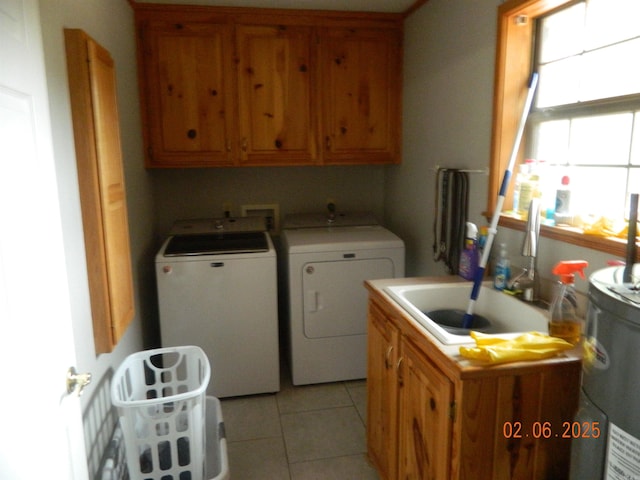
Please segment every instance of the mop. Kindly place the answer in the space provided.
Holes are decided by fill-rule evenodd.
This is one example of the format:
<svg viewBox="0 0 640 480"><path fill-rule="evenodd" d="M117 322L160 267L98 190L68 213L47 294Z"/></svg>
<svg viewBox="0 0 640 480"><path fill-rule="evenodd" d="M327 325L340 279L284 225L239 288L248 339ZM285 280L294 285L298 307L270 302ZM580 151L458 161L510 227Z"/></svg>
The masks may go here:
<svg viewBox="0 0 640 480"><path fill-rule="evenodd" d="M510 159L507 168L504 173L493 216L489 228L486 242L481 259L474 278L474 282L467 310L463 318L462 324L463 328L468 329L473 328L473 319L475 306L480 290L494 237L497 232L497 226L512 173L526 122L531 106L538 81L538 73L533 73L529 82L528 93L518 127Z"/></svg>

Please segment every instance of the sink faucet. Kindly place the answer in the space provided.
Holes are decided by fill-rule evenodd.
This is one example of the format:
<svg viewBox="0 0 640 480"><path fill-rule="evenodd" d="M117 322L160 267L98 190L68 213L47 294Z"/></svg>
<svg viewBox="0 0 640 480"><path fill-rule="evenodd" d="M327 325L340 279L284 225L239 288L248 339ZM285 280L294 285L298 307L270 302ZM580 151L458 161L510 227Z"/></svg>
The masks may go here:
<svg viewBox="0 0 640 480"><path fill-rule="evenodd" d="M513 290L518 290L522 291L521 298L526 301L531 302L537 300L539 288L539 280L537 272L537 255L540 224L540 203L539 199L533 198L529 206L527 224L521 254L529 259L528 266L517 276L512 281L510 287Z"/></svg>

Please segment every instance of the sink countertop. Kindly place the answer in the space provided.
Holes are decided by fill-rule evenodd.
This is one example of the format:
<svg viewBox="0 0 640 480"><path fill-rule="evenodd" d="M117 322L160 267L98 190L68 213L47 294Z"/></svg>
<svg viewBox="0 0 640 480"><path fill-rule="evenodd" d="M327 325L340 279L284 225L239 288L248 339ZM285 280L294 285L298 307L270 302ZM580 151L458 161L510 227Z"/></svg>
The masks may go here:
<svg viewBox="0 0 640 480"><path fill-rule="evenodd" d="M490 365L462 357L459 353L459 345L446 345L441 342L423 326L417 321L385 291L386 287L431 284L454 283L468 283L470 295L473 282L465 280L458 276L443 276L415 277L370 280L365 282L365 286L373 296L387 304L411 327L413 339L427 343L429 353L436 357L441 367L447 365L455 375L461 377L491 375L491 371L504 373L505 370L520 369L526 366L531 367L553 363L580 361L582 357L580 345L555 357L541 360L503 363L505 364ZM473 341L464 345L474 345Z"/></svg>

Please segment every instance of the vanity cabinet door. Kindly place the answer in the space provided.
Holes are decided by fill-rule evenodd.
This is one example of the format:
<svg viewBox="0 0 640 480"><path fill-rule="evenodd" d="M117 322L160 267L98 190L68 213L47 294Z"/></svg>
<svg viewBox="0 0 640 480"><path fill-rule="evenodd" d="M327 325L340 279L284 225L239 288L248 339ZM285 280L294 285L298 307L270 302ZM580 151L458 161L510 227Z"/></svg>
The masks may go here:
<svg viewBox="0 0 640 480"><path fill-rule="evenodd" d="M401 99L401 64L402 60L401 33L399 29L356 28L332 28L324 30L320 37L321 51L323 120L322 125L323 154L324 164L357 163L400 163Z"/></svg>
<svg viewBox="0 0 640 480"><path fill-rule="evenodd" d="M453 383L436 367L407 339L403 337L402 348L402 365L399 372L400 380L399 449L400 454L398 478L405 479L445 480L449 478L450 457L452 433L452 417Z"/></svg>
<svg viewBox="0 0 640 480"><path fill-rule="evenodd" d="M147 146L146 165L153 167L180 167L221 166L233 164L232 148L234 143L233 130L235 104L233 83L232 32L230 25L210 23L176 23L168 22L147 23L143 30L142 60L144 72L141 93L143 104L144 131Z"/></svg>
<svg viewBox="0 0 640 480"><path fill-rule="evenodd" d="M316 136L316 105L313 84L317 71L315 57L312 47L312 27L300 26L253 26L237 25L236 30L236 42L238 53L238 89L241 163L247 165L293 165L314 163L317 159Z"/></svg>
<svg viewBox="0 0 640 480"><path fill-rule="evenodd" d="M367 386L368 390L367 421L367 435L368 451L371 461L375 464L382 479L389 480L396 479L397 469L397 435L398 383L397 370L399 355L399 329L389 321L375 303L369 302L368 354L368 373Z"/></svg>

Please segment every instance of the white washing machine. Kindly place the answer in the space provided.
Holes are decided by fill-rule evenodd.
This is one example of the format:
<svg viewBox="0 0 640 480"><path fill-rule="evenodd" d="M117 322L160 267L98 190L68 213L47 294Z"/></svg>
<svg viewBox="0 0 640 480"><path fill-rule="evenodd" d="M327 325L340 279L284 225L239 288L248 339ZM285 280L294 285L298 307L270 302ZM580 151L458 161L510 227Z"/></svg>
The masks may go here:
<svg viewBox="0 0 640 480"><path fill-rule="evenodd" d="M156 269L162 346L198 345L204 350L210 360L212 373L207 393L217 398L279 391L280 387L277 297L277 270L276 253L270 237L264 230L264 219L238 218L189 221L177 222L156 257Z"/></svg>
<svg viewBox="0 0 640 480"><path fill-rule="evenodd" d="M405 247L403 241L393 233L379 225L371 214L338 214L329 218L322 214L298 214L285 217L282 236L284 266L288 295L288 313L289 361L294 385L329 382L365 378L367 369L367 293L363 284L365 280L404 276Z"/></svg>

